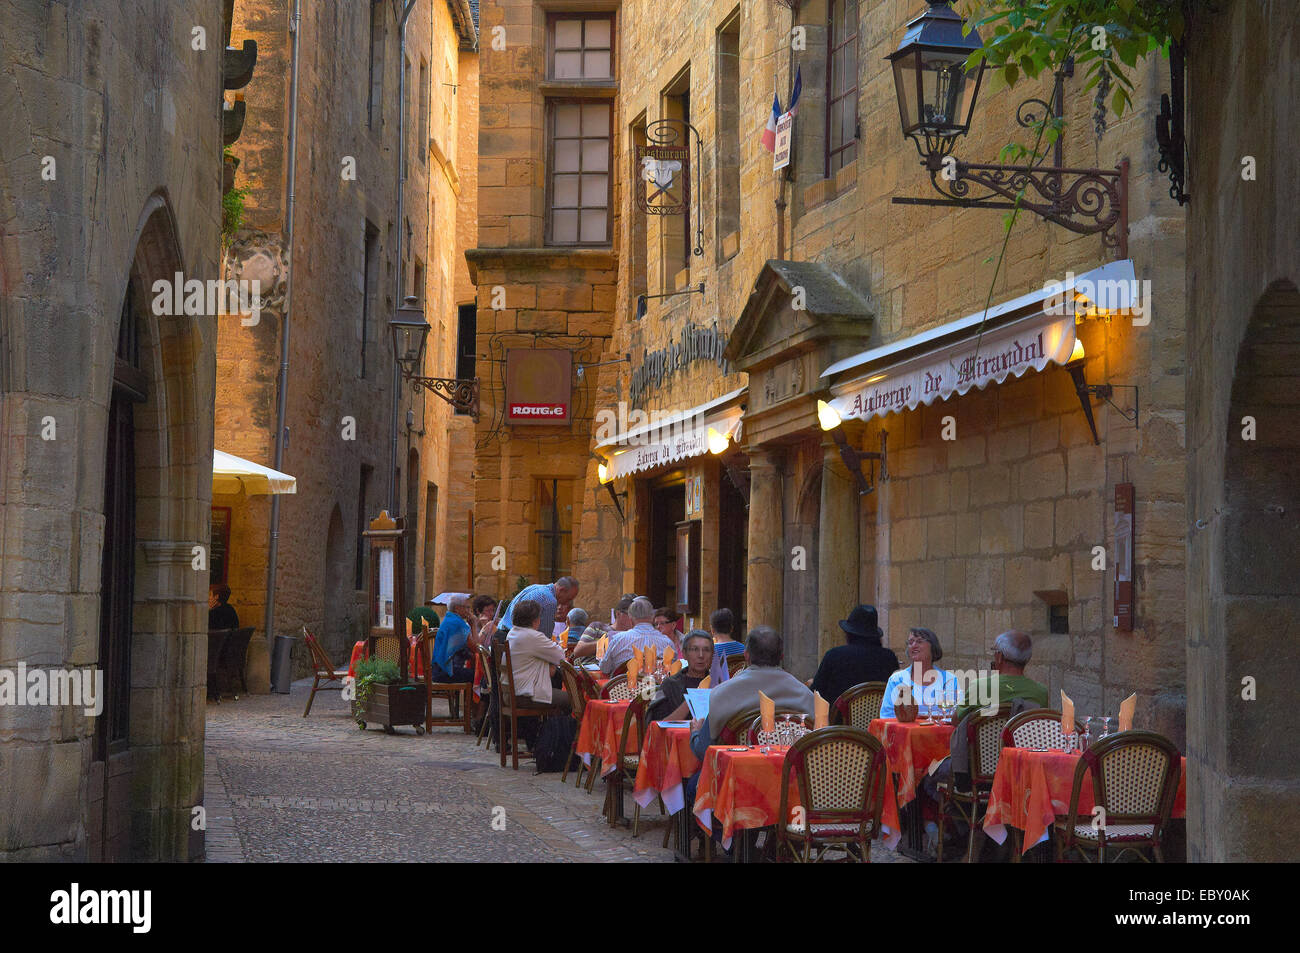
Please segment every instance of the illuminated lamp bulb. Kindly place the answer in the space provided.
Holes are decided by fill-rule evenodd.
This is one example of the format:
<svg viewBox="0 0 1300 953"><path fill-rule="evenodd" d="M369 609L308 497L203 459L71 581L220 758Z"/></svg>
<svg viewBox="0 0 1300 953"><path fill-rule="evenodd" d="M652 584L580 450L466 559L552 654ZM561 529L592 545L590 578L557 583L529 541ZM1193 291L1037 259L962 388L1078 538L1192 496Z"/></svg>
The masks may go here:
<svg viewBox="0 0 1300 953"><path fill-rule="evenodd" d="M1069 363L1074 363L1072 362L1083 360L1085 356L1085 351L1083 343L1080 339L1076 338L1076 341L1073 350L1069 359Z"/></svg>
<svg viewBox="0 0 1300 953"><path fill-rule="evenodd" d="M725 452L729 444L729 440L728 436L719 432L714 427L709 427L707 431L707 440L709 452L714 455L719 455Z"/></svg>
<svg viewBox="0 0 1300 953"><path fill-rule="evenodd" d="M832 406L823 400L817 400L817 412L819 424L823 431L830 431L840 426L842 422L842 418Z"/></svg>
<svg viewBox="0 0 1300 953"><path fill-rule="evenodd" d="M598 479L601 484L606 484L610 482L608 467L606 463L600 463L598 466Z"/></svg>

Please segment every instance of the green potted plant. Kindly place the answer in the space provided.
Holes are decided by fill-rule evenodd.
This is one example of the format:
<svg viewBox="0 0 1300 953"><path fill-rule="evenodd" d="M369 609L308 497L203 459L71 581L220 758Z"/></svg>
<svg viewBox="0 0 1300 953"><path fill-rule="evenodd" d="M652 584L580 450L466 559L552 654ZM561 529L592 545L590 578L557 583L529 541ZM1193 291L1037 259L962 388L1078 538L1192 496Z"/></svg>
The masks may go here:
<svg viewBox="0 0 1300 953"><path fill-rule="evenodd" d="M386 733L392 733L392 724L410 724L416 727L418 734L423 734L426 705L424 682L402 682L398 665L391 660L369 659L357 663L353 713L360 728L364 729L368 721L384 723Z"/></svg>

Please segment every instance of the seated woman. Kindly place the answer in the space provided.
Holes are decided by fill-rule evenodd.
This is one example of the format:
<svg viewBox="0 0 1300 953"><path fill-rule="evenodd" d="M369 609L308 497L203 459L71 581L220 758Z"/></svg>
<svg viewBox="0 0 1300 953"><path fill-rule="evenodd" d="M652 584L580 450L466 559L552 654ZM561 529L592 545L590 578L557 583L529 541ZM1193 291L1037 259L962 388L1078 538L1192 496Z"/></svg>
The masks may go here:
<svg viewBox="0 0 1300 953"><path fill-rule="evenodd" d="M673 721L690 720L690 710L686 702L686 690L697 687L708 676L714 656L713 640L709 633L699 629L694 629L684 638L683 651L685 666L678 674L669 676L664 679L649 709L650 721Z"/></svg>
<svg viewBox="0 0 1300 953"><path fill-rule="evenodd" d="M945 692L951 691L956 701L961 702L959 682L952 673L935 667L933 663L942 658L942 651L937 634L926 628L911 628L906 644L909 666L897 671L888 679L880 713L881 718L894 718L896 705L905 691L922 709L941 704Z"/></svg>
<svg viewBox="0 0 1300 953"><path fill-rule="evenodd" d="M530 598L516 601L512 613L512 625L506 640L510 650L510 659L514 682L514 695L522 706L530 702L540 705L553 705L570 710L572 703L566 691L553 688L552 679L559 664L565 660L565 649L551 637L540 632L535 627L540 619L540 605Z"/></svg>
<svg viewBox="0 0 1300 953"><path fill-rule="evenodd" d="M474 678L474 661L469 640L471 632L470 623L474 618L468 595L461 594L451 597L446 616L436 633L432 655L433 667L433 681L438 682L472 682Z"/></svg>

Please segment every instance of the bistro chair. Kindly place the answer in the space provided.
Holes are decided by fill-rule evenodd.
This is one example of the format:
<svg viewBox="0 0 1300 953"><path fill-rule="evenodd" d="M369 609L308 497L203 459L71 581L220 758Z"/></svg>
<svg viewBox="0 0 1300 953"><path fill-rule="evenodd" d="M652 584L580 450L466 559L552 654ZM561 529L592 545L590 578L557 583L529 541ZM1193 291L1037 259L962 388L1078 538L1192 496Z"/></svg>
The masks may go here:
<svg viewBox="0 0 1300 953"><path fill-rule="evenodd" d="M1061 727L1062 712L1050 709L1038 708L1024 711L1009 719L1002 731L1002 747L1026 748L1033 750L1063 750L1064 736ZM1082 728L1076 721L1075 730L1080 732Z"/></svg>
<svg viewBox="0 0 1300 953"><path fill-rule="evenodd" d="M533 702L519 703L514 691L510 647L505 641L493 644L493 655L496 666L496 686L498 690L498 737L501 741L500 766L504 769L506 761L505 723L508 716L510 725L509 746L513 769L517 771L519 763L519 745L518 724L520 719L537 718L563 711L560 706Z"/></svg>
<svg viewBox="0 0 1300 953"><path fill-rule="evenodd" d="M728 678L732 677L740 671L747 667L746 657L744 653L736 653L727 656L726 661L728 668Z"/></svg>
<svg viewBox="0 0 1300 953"><path fill-rule="evenodd" d="M756 707L738 713L726 722L720 732L717 744L722 745L732 745L748 742L748 730L755 717L760 716L760 710Z"/></svg>
<svg viewBox="0 0 1300 953"><path fill-rule="evenodd" d="M587 702L591 696L588 689L572 665L567 661L560 664L565 687L572 701L572 716L579 731L582 723ZM564 766L561 778L561 784L567 783L567 773L575 755L579 732L575 731L574 739ZM575 787L580 787L582 773L586 766L580 759L576 773Z"/></svg>
<svg viewBox="0 0 1300 953"><path fill-rule="evenodd" d="M226 639L234 630L222 629L208 631L207 680L207 699L220 705L221 683L220 676L221 650Z"/></svg>
<svg viewBox="0 0 1300 953"><path fill-rule="evenodd" d="M483 667L484 679L481 688L481 696L486 702L487 707L483 713L483 717L476 740L476 748L480 745L484 737L485 733L489 734L489 747L491 743L490 731L489 727L492 721L490 717L491 696L493 689L493 668L491 652L484 645L476 645L476 651Z"/></svg>
<svg viewBox="0 0 1300 953"><path fill-rule="evenodd" d="M835 726L808 733L793 744L784 762L775 852L779 861L787 855L793 862L822 862L830 850L844 850L846 861L870 862L870 841L879 835L887 772L882 743L866 731L850 726ZM792 777L796 784L803 817L792 818L789 790Z"/></svg>
<svg viewBox="0 0 1300 953"><path fill-rule="evenodd" d="M638 697L631 700L625 714L622 728L619 734L618 768L606 776L607 783L605 812L610 825L614 825L621 810L625 785L634 786L644 743L645 717L649 703ZM638 802L635 806L632 828L634 838L638 836L640 806Z"/></svg>
<svg viewBox="0 0 1300 953"><path fill-rule="evenodd" d="M867 731L871 722L879 717L885 695L886 682L867 682L855 685L846 690L834 701L832 713L832 725L847 725Z"/></svg>
<svg viewBox="0 0 1300 953"><path fill-rule="evenodd" d="M779 725L782 715L801 715L806 721L812 717L795 709L777 709L775 713L776 722L771 736L762 731L762 718L761 713L751 720L743 735L745 744L752 745L775 745L779 743L776 739L780 730ZM801 724L792 728L798 739L813 730L806 724Z"/></svg>
<svg viewBox="0 0 1300 953"><path fill-rule="evenodd" d="M1131 730L1108 736L1090 745L1080 758L1074 774L1068 815L1054 823L1058 863L1073 849L1087 862L1094 853L1098 862L1105 862L1107 847L1119 847L1115 860L1130 850L1144 860L1149 860L1142 851L1149 848L1156 862L1163 862L1160 840L1164 826L1168 823L1179 782L1181 755L1173 743L1159 733L1143 730ZM1091 774L1094 803L1104 811L1096 828L1092 811L1080 815L1079 802L1084 773Z"/></svg>
<svg viewBox="0 0 1300 953"><path fill-rule="evenodd" d="M348 676L348 669L336 669L314 635L304 625L302 629L305 641L311 656L314 672L314 683L303 716L307 717L314 702L314 698L317 692L329 687L332 683L345 681Z"/></svg>
<svg viewBox="0 0 1300 953"><path fill-rule="evenodd" d="M952 805L958 815L967 822L970 828L966 861L971 864L978 857L977 836L980 832L979 821L987 806L1001 750L1002 731L1011 717L1009 703L1003 703L994 715L983 715L978 710L964 719L970 761L971 791L958 791L955 777L938 783L939 807L937 862L943 863L944 830L948 806Z"/></svg>
<svg viewBox="0 0 1300 953"><path fill-rule="evenodd" d="M615 701L631 701L635 694L633 686L629 684L626 674L613 676L601 689L600 698L604 700Z"/></svg>

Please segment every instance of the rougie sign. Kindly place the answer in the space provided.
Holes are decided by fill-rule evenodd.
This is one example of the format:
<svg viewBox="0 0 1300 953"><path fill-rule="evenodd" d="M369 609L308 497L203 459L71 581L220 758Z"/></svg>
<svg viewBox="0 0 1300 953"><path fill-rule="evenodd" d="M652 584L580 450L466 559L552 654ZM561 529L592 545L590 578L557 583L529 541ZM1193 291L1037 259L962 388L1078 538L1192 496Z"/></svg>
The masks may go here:
<svg viewBox="0 0 1300 953"><path fill-rule="evenodd" d="M513 425L567 425L570 419L572 387L572 352L564 349L510 349L506 356L505 423Z"/></svg>

